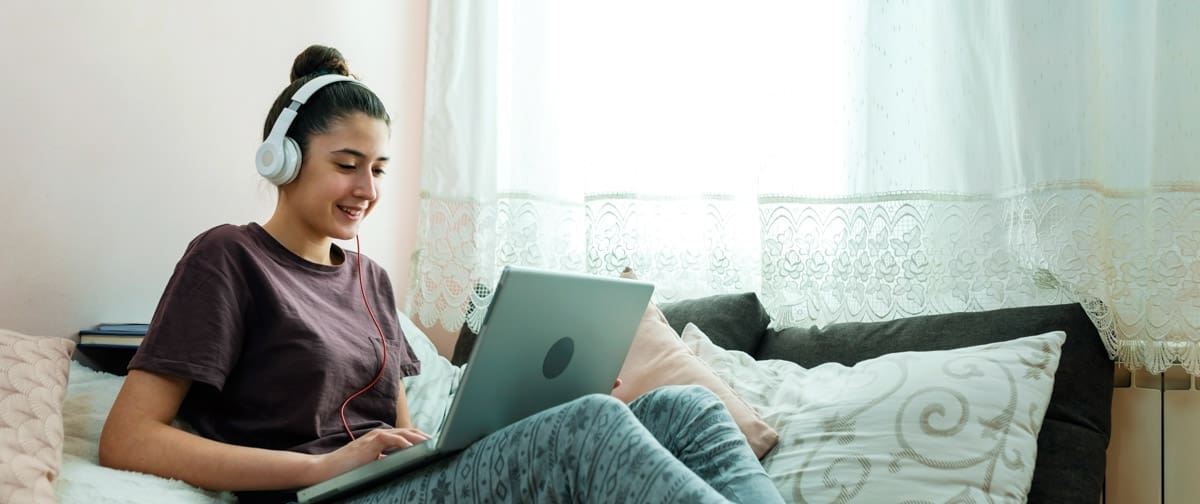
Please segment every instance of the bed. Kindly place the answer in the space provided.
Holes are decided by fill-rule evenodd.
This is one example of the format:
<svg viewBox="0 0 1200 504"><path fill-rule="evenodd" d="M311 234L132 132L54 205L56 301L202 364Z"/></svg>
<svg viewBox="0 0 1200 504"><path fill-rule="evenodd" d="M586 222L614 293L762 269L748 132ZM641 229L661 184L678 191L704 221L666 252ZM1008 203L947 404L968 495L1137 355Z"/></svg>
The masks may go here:
<svg viewBox="0 0 1200 504"><path fill-rule="evenodd" d="M896 499L899 492L921 491L919 497L940 502L956 497L995 502L1097 502L1102 488L1112 368L1095 333L1086 333L1087 318L1070 306L1021 309L979 314L954 314L871 325L817 329L767 328L769 322L753 294L718 297L648 308L631 352L648 358L625 363L645 368L632 388L649 388L672 381L715 382L728 406L740 402L761 431L742 430L761 448L763 466L789 502L877 502ZM75 343L57 338L35 338L0 329L0 455L12 461L0 475L0 501L84 503L235 503L231 493L206 491L178 481L99 466L97 455L99 433L124 377L96 371L69 359ZM434 433L448 409L463 368L440 356L421 330L401 315L406 336L423 364L422 374L405 380L415 426ZM999 336L994 320L1014 319L1009 332ZM688 372L658 373L666 368ZM932 388L945 394L926 395Z"/></svg>

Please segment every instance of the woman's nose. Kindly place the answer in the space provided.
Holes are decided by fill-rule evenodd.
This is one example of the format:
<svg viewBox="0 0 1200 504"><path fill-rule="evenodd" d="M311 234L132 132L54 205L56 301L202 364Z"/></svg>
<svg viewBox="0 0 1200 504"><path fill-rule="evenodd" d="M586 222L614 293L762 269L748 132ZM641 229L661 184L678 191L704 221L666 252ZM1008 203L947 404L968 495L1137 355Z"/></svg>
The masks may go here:
<svg viewBox="0 0 1200 504"><path fill-rule="evenodd" d="M378 195L378 191L376 185L378 181L372 172L368 170L365 176L357 177L355 189L353 194L357 197L374 202Z"/></svg>

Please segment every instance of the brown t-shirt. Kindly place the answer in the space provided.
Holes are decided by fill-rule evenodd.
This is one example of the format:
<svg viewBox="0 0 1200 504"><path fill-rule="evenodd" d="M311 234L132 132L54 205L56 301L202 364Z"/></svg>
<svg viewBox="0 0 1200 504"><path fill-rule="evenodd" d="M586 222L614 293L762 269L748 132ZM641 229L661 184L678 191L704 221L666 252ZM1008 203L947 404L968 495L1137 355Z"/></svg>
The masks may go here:
<svg viewBox="0 0 1200 504"><path fill-rule="evenodd" d="M367 258L333 245L330 255L343 261L333 267L310 262L287 250L255 222L244 226L222 225L204 232L189 244L160 300L145 338L128 367L194 380L178 413L200 434L211 439L239 445L313 453L329 452L349 442L338 411L346 398L369 383L378 372L382 357L379 335L364 306L356 270L361 259L363 280L373 311L389 343L385 376L369 391L352 400L346 410L346 419L356 436L373 429L394 427L400 377L418 374L421 366L400 330L392 287L384 270Z"/></svg>

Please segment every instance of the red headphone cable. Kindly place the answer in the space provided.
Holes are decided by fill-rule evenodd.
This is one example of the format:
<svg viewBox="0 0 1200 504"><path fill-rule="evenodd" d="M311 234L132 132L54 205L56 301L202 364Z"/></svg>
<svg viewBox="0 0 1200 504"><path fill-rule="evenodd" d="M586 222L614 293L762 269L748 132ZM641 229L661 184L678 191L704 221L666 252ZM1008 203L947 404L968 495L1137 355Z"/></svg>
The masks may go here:
<svg viewBox="0 0 1200 504"><path fill-rule="evenodd" d="M363 302L365 307L379 334L383 353L381 365L379 371L372 381L367 385L347 398L341 406L340 411L341 420L346 431L352 441L356 438L349 426L345 416L345 409L351 400L366 392L376 385L383 376L386 368L387 358L387 346L386 339L380 325L371 308L366 295L364 283L362 276L362 264L361 245L358 237L356 234L356 252L358 256L356 265L359 284Z"/></svg>

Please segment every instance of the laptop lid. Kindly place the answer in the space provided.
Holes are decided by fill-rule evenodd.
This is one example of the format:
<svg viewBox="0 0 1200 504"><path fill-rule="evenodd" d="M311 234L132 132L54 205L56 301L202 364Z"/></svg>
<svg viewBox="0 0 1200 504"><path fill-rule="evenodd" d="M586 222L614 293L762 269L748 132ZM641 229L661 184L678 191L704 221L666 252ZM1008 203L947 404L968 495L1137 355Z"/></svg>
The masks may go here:
<svg viewBox="0 0 1200 504"><path fill-rule="evenodd" d="M535 413L591 393L609 394L622 366L654 288L650 283L627 279L508 266L502 273L483 321L446 424L439 435L440 450L460 450L488 434Z"/></svg>

